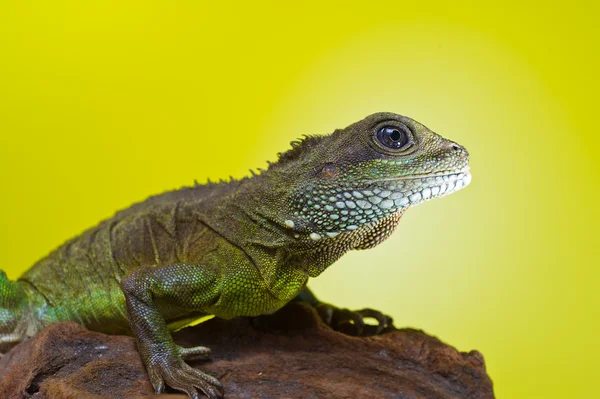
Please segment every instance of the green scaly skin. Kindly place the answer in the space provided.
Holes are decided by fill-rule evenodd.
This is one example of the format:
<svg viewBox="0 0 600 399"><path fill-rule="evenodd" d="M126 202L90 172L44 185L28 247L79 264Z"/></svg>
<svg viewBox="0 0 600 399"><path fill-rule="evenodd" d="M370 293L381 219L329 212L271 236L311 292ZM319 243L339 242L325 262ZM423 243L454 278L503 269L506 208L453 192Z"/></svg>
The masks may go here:
<svg viewBox="0 0 600 399"><path fill-rule="evenodd" d="M273 312L298 296L321 306L305 289L309 277L316 277L349 250L371 248L383 241L393 232L405 210L424 201L449 194L467 185L470 180L467 151L463 147L436 134L412 119L392 113L377 113L328 136L310 136L296 143L265 171L242 180L195 186L159 195L132 206L68 242L37 263L17 281L11 281L0 271L0 349L6 350L50 324L68 320L79 322L90 329L108 333L133 333L152 383L159 394L167 385L196 399L201 392L212 398L223 397L222 386L215 378L187 365L184 360L209 354L209 348L181 348L174 343L169 331L203 315L213 315L227 319L239 316L256 316ZM376 317L383 325L392 321L377 312L366 310L358 313L347 312L347 319L359 323L362 317ZM331 323L333 306L319 313Z"/></svg>

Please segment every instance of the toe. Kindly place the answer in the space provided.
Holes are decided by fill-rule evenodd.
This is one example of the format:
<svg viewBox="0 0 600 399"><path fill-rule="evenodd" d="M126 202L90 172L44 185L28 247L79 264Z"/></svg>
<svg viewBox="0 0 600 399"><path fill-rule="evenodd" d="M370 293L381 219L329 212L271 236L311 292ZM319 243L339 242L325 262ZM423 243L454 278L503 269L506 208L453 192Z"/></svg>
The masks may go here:
<svg viewBox="0 0 600 399"><path fill-rule="evenodd" d="M221 397L222 385L216 378L197 370L182 362L181 367L179 368L169 370L169 374L164 376L166 383L173 388L185 392L191 398L199 398L199 394L198 390L211 399L217 399Z"/></svg>
<svg viewBox="0 0 600 399"><path fill-rule="evenodd" d="M190 360L202 357L206 358L209 357L211 352L209 348L201 346L189 348L183 348L178 346L178 351L181 356L185 360Z"/></svg>
<svg viewBox="0 0 600 399"><path fill-rule="evenodd" d="M332 322L332 326L333 326L335 330L343 332L350 335L361 336L364 328L364 323L362 317L357 313L348 309L336 309Z"/></svg>
<svg viewBox="0 0 600 399"><path fill-rule="evenodd" d="M393 326L393 322L392 318L376 310L366 308L355 312L363 318L370 318L375 319L379 324L375 326L371 326L364 332L370 335L377 335L381 333L385 330Z"/></svg>
<svg viewBox="0 0 600 399"><path fill-rule="evenodd" d="M332 306L328 304L323 303L318 305L314 308L316 309L319 316L324 323L330 326L331 326L332 321L334 312L335 312L335 308Z"/></svg>
<svg viewBox="0 0 600 399"><path fill-rule="evenodd" d="M189 366L186 367L186 372L190 374L191 376L195 377L196 380L203 381L215 387L221 391L223 390L223 386L220 382L219 380L214 377L199 370L193 368Z"/></svg>
<svg viewBox="0 0 600 399"><path fill-rule="evenodd" d="M199 399L199 394L196 388L193 383L189 380L181 370L178 370L165 377L166 383L172 388L179 391L186 393L190 398Z"/></svg>
<svg viewBox="0 0 600 399"><path fill-rule="evenodd" d="M155 368L148 368L148 373L150 381L155 390L155 394L160 394L164 393L165 388L165 384L163 379L159 371Z"/></svg>

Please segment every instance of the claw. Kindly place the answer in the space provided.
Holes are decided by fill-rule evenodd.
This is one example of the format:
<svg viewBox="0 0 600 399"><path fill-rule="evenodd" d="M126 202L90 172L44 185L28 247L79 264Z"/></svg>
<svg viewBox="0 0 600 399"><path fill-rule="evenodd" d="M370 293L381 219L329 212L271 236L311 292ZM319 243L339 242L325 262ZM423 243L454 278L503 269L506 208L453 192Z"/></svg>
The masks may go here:
<svg viewBox="0 0 600 399"><path fill-rule="evenodd" d="M156 386L155 391L156 394L160 394L164 393L165 389L165 386L163 381L162 381Z"/></svg>
<svg viewBox="0 0 600 399"><path fill-rule="evenodd" d="M149 378L155 390L155 394L160 394L164 393L165 389L165 384L163 379L156 369L152 368L147 368L148 372Z"/></svg>

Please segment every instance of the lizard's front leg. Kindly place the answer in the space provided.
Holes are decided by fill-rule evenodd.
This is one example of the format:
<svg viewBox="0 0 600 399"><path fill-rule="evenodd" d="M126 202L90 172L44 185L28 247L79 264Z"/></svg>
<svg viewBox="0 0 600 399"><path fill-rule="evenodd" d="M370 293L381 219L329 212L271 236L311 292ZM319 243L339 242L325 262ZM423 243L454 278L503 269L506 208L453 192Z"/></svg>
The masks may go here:
<svg viewBox="0 0 600 399"><path fill-rule="evenodd" d="M194 357L209 355L210 350L204 347L182 348L174 343L161 312L173 315L186 312L198 312L218 298L216 275L213 271L193 265L182 265L138 269L126 276L120 283L126 299L127 311L131 329L136 338L140 354L148 372L151 382L157 393L162 393L166 385L184 392L192 398L199 398L198 389L210 398L221 398L223 394L223 387L217 379L187 365L184 360Z"/></svg>
<svg viewBox="0 0 600 399"><path fill-rule="evenodd" d="M376 310L367 308L355 311L338 307L318 300L314 294L309 289L305 287L294 300L304 302L314 307L323 321L335 330L351 335L360 336L368 336L377 335L395 329L392 318ZM368 325L363 320L368 318L374 319L379 323L376 325Z"/></svg>

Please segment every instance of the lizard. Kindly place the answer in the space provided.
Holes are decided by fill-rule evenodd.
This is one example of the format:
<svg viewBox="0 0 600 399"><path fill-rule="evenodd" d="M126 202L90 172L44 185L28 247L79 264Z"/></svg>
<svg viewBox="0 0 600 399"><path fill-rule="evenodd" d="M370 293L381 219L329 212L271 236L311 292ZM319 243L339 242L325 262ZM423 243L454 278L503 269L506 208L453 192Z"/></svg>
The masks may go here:
<svg viewBox="0 0 600 399"><path fill-rule="evenodd" d="M306 300L321 309L319 313L330 326L336 317L359 325L365 317L379 320L379 333L392 319L369 309L353 312L322 303L306 287L308 279L319 275L348 251L372 248L390 236L406 210L423 202L450 194L468 185L471 180L468 152L464 147L439 135L413 119L393 113L381 111L328 135L308 135L296 141L265 169L242 179L195 185L163 193L131 206L67 242L35 264L14 282L0 271L0 348L2 353L51 324L63 321L75 321L94 331L133 335L154 390L159 394L169 387L197 399L203 394L213 399L223 397L224 389L218 379L186 364L191 359L210 356L210 349L205 347L182 348L174 342L170 332L206 315L227 319L242 316L253 317L274 312L292 300Z"/></svg>

